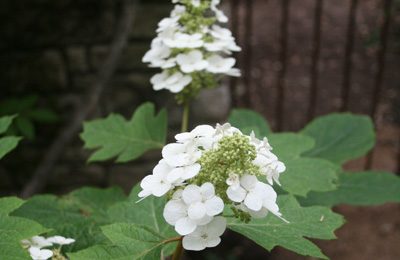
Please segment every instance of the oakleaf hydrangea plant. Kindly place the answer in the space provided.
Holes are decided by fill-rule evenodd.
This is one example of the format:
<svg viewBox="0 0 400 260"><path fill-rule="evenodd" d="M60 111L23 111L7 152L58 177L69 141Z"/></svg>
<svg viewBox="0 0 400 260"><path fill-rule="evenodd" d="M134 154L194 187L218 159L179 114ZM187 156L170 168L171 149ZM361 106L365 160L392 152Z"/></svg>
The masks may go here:
<svg viewBox="0 0 400 260"><path fill-rule="evenodd" d="M144 198L150 195L158 197L167 196L168 200L164 209L163 216L170 225L174 226L177 233L183 236L183 247L188 250L202 250L208 247L214 247L218 245L222 234L226 226L226 221L222 215L225 206L230 206L236 218L248 223L251 218L263 218L270 212L284 221L276 203L277 195L271 185L275 182L279 184L279 175L285 171L285 167L272 152L272 148L265 137L262 141L257 139L253 133L249 136L245 135L238 129L228 124L215 126L203 125L197 127L190 132L181 133L175 136L176 142L166 145L162 150L162 158L154 169L152 174L144 178L141 183L142 190L138 196Z"/></svg>
<svg viewBox="0 0 400 260"><path fill-rule="evenodd" d="M234 67L236 60L229 56L233 52L237 52L242 49L236 44L233 36L229 29L223 28L220 24L226 23L228 20L224 13L218 7L220 0L174 0L175 7L172 11L170 17L164 19L159 23L157 31L158 35L152 42L151 49L147 52L143 58L143 62L149 63L149 67L161 68L162 72L153 76L151 80L154 90L166 89L178 95L176 96L178 103L186 103L195 97L201 89L216 87L221 76L225 75L236 76L240 76L240 70Z"/></svg>
<svg viewBox="0 0 400 260"><path fill-rule="evenodd" d="M374 128L370 118L348 114L333 114L316 119L298 133L273 133L265 119L254 111L243 109L234 109L225 124L200 125L189 131L189 103L204 89L217 87L222 76L240 76L240 71L234 67L236 61L231 56L233 52L240 51L231 32L222 26L229 20L219 8L220 0L172 0L175 6L170 16L158 24L157 34L143 60L152 67L162 70L150 79L155 90L167 89L174 94L178 103L183 106L182 128L172 143L166 144L168 123L166 109L157 113L154 105L150 103L140 105L129 120L117 114L85 123L81 136L86 148L96 150L88 162L115 160L120 164L134 160L150 150L161 150L161 158L149 174L127 196L121 188L82 188L60 197L52 195L37 195L25 200L14 197L0 198L0 259L43 260L86 260L135 259L148 260L181 259L183 250L199 251L219 245L226 229L239 233L269 251L280 246L304 256L327 258L315 244L307 239L336 239L334 231L344 223L343 217L332 211L331 207L341 204L360 205L377 205L388 202L400 202L400 178L390 173L380 172L364 172L348 173L341 166L348 161L364 156L374 145ZM0 160L16 147L21 137L10 136L7 131L16 115L0 118Z"/></svg>

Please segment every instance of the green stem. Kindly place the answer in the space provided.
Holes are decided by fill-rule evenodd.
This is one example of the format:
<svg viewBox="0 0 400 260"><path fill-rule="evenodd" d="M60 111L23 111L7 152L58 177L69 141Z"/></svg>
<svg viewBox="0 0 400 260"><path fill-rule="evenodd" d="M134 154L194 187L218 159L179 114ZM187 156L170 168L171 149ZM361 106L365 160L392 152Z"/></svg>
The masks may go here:
<svg viewBox="0 0 400 260"><path fill-rule="evenodd" d="M181 132L187 132L188 128L189 120L190 107L189 102L186 102L184 105L183 109L182 124Z"/></svg>
<svg viewBox="0 0 400 260"><path fill-rule="evenodd" d="M182 256L184 250L182 244L182 240L179 240L178 244L176 248L172 257L172 260L180 260Z"/></svg>

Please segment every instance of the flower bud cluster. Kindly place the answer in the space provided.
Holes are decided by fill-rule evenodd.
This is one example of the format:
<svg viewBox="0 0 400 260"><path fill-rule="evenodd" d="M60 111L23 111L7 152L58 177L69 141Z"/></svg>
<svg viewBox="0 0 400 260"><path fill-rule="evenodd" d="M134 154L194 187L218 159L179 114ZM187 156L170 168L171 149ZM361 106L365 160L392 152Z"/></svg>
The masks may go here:
<svg viewBox="0 0 400 260"><path fill-rule="evenodd" d="M71 238L67 238L60 236L55 236L47 238L40 236L35 236L29 239L25 239L21 241L22 246L28 250L30 255L33 260L38 260L57 259L62 260L66 259L61 253L60 246L72 244L76 241ZM56 246L54 245L58 245L58 248L53 248L53 250L47 249Z"/></svg>
<svg viewBox="0 0 400 260"><path fill-rule="evenodd" d="M241 49L236 43L231 31L218 25L218 23L225 23L229 20L222 11L216 7L220 4L220 0L172 0L176 4L169 17L164 19L159 22L157 31L158 35L152 42L151 49L147 52L143 58L143 62L148 63L150 67L161 68L163 72L153 76L151 80L154 90L166 89L174 93L178 93L177 98L178 102L182 103L196 96L199 91L205 87L209 88L217 86L217 77L221 75L240 76L240 71L234 67L236 60L228 55L241 50Z"/></svg>
<svg viewBox="0 0 400 260"><path fill-rule="evenodd" d="M213 126L201 125L189 132L181 133L175 136L176 142L166 145L161 152L163 157L154 169L152 174L145 177L141 183L142 190L138 196L144 198L151 195L158 197L166 195L168 200L163 213L166 222L173 226L178 234L183 236L183 247L188 250L200 250L218 245L221 241L220 237L226 228L226 221L222 214L226 205L230 207L236 217L246 222L253 218L263 218L270 212L279 218L283 219L276 203L277 195L272 186L274 182L279 184L279 175L285 171L285 166L273 153L267 139L260 140L252 133L249 137L229 124ZM260 181L264 179L268 184Z"/></svg>

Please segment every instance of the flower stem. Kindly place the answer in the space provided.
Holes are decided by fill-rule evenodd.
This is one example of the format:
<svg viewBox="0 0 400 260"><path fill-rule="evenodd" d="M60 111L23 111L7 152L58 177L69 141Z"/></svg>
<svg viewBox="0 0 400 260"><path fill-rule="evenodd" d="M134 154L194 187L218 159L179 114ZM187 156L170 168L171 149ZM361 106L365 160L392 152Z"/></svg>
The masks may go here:
<svg viewBox="0 0 400 260"><path fill-rule="evenodd" d="M185 103L183 107L182 125L181 131L184 132L186 132L188 130L189 118L190 107L189 102L185 102Z"/></svg>
<svg viewBox="0 0 400 260"><path fill-rule="evenodd" d="M182 240L179 240L178 244L175 250L171 260L180 260L182 256L184 250L182 244Z"/></svg>

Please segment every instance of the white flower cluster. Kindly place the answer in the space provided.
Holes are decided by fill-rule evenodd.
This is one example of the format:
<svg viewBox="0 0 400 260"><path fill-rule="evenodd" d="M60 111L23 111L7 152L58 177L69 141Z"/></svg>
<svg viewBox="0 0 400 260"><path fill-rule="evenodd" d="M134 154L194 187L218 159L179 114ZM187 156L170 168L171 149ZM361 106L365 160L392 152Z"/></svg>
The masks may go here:
<svg viewBox="0 0 400 260"><path fill-rule="evenodd" d="M170 17L164 19L160 21L157 31L158 35L152 42L151 49L147 52L143 58L143 62L148 63L150 67L161 68L163 72L152 77L151 82L153 86L154 90L166 89L174 93L180 92L195 80L195 74L201 73L210 74L223 74L233 76L240 76L240 70L234 67L236 60L226 55L242 50L235 42L235 40L230 30L220 27L217 23L226 23L228 19L221 10L217 8L221 0L172 0L177 4L171 13ZM215 15L210 18L203 15L206 11L210 11Z"/></svg>
<svg viewBox="0 0 400 260"><path fill-rule="evenodd" d="M52 250L46 249L42 249L44 248L53 247L51 246L57 245L62 246L71 244L75 242L75 240L71 238L67 238L60 236L55 236L47 238L46 238L42 236L34 236L33 238L27 239L21 241L22 246L28 250L33 260L45 260L49 259L54 256L54 252Z"/></svg>
<svg viewBox="0 0 400 260"><path fill-rule="evenodd" d="M169 200L165 206L163 215L167 223L174 226L177 233L183 236L183 247L188 250L202 250L208 247L214 247L220 243L220 237L226 228L226 219L221 216L225 205L231 205L237 214L257 218L265 217L268 212L282 218L276 203L277 195L272 186L274 181L279 184L279 174L286 170L284 164L272 153L272 149L266 138L262 140L257 139L253 133L249 136L243 134L236 128L227 124L219 125L215 128L207 125L200 125L190 132L181 133L175 136L176 142L166 145L162 151L162 158L151 174L145 177L141 183L142 190L138 196L144 198L151 195L158 197L168 195ZM245 169L233 165L239 160L241 165L247 165ZM264 177L269 184L259 181L257 177Z"/></svg>

